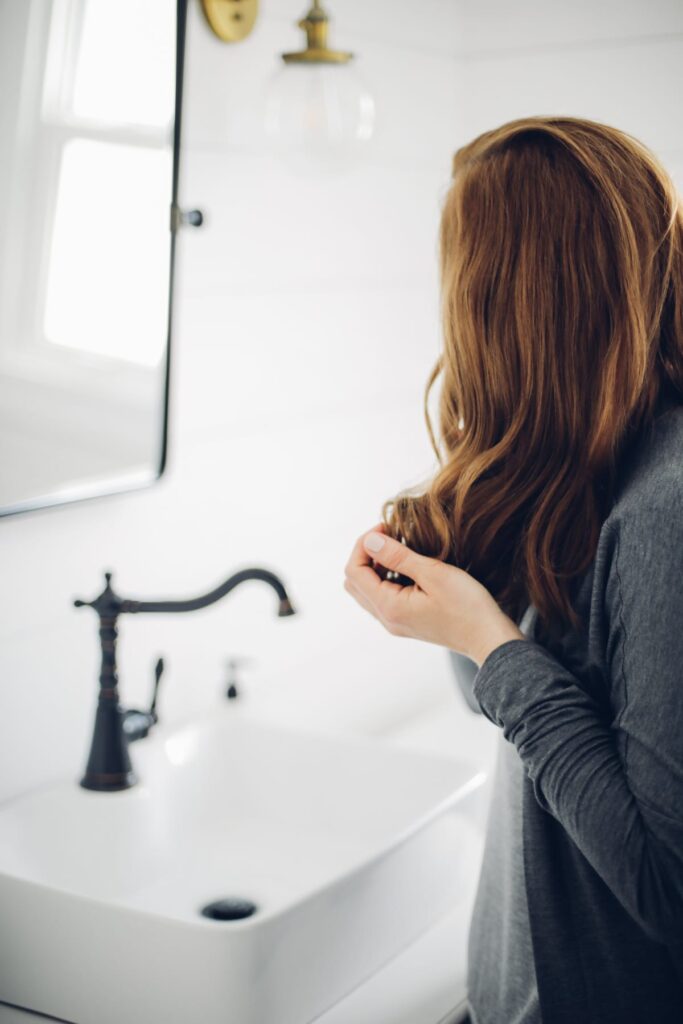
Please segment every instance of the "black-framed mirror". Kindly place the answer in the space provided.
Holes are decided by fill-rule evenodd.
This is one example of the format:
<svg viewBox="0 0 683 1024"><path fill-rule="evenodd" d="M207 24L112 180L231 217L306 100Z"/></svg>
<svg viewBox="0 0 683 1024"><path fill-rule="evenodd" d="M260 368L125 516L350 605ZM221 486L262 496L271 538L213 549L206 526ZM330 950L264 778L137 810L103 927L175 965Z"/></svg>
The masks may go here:
<svg viewBox="0 0 683 1024"><path fill-rule="evenodd" d="M0 516L148 485L163 473L167 452L170 349L175 237L179 223L177 195L186 10L186 0L4 0L0 6L0 224L0 486Z"/></svg>

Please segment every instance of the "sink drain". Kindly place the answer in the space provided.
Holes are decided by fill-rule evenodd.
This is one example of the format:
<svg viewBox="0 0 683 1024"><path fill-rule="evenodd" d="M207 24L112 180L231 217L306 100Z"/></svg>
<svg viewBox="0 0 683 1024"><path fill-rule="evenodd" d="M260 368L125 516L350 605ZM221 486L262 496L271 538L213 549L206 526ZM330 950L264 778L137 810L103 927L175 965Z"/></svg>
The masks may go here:
<svg viewBox="0 0 683 1024"><path fill-rule="evenodd" d="M257 906L249 900L238 897L227 897L210 903L204 906L201 910L201 915L211 919L223 921L244 919L252 915L257 911Z"/></svg>

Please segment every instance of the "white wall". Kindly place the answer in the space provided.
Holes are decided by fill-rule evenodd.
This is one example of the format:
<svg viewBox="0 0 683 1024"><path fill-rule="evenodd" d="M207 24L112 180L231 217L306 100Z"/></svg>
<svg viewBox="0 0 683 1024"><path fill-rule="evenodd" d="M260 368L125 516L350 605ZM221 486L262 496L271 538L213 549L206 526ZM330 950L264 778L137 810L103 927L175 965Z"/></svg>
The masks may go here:
<svg viewBox="0 0 683 1024"><path fill-rule="evenodd" d="M455 5L463 17L457 53L467 85L466 95L473 100L463 106L463 129L468 138L512 118L532 114L561 114L585 117L612 124L640 138L658 154L683 188L683 125L680 108L683 91L683 4L678 0L562 0L518 0L513 4L504 0L460 1Z"/></svg>
<svg viewBox="0 0 683 1024"><path fill-rule="evenodd" d="M77 776L87 752L96 692L97 652L95 615L69 607L73 596L91 597L100 590L100 570L111 567L125 596L181 596L201 591L244 564L264 564L282 573L302 614L277 621L270 592L254 583L210 610L187 617L139 617L121 622L121 678L124 703L146 702L154 656L163 651L170 665L160 708L167 719L179 718L220 699L223 658L232 653L252 655L256 664L243 674L245 691L271 716L377 732L399 730L420 715L448 719L442 746L488 757L494 729L467 711L455 691L444 651L386 635L342 590L343 565L355 536L378 520L383 499L427 474L433 464L421 418L422 386L438 349L435 231L453 149L473 134L521 114L557 112L592 116L628 129L653 146L679 176L683 163L679 107L683 61L683 7L673 0L622 3L458 2L452 0L335 0L335 39L360 53L359 68L377 95L381 132L371 158L348 175L330 180L301 179L276 164L249 127L250 103L276 65L274 54L296 45L303 0L263 0L261 21L248 41L231 49L211 37L194 0L190 0L181 200L206 211L206 228L181 235L178 262L170 471L153 490L0 521L0 796L18 792L57 775Z"/></svg>

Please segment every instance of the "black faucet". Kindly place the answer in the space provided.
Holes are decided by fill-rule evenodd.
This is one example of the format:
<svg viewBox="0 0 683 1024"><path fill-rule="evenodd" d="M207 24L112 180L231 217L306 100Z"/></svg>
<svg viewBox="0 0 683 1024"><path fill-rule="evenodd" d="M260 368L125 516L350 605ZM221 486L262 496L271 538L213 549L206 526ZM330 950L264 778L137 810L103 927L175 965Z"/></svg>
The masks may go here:
<svg viewBox="0 0 683 1024"><path fill-rule="evenodd" d="M74 600L75 607L91 606L98 613L101 654L100 688L91 747L85 773L79 784L84 788L106 792L112 792L130 788L138 781L130 760L128 745L130 741L144 737L157 720L156 701L159 682L164 669L163 658L156 663L154 696L149 712L121 708L119 701L117 667L116 663L117 619L120 614L188 612L206 607L218 601L240 584L250 580L259 580L269 584L275 591L279 600L277 613L279 617L292 616L295 612L282 581L273 573L260 568L247 568L234 574L218 587L201 596L186 600L156 601L139 601L120 598L111 587L112 573L105 573L105 590L91 602Z"/></svg>

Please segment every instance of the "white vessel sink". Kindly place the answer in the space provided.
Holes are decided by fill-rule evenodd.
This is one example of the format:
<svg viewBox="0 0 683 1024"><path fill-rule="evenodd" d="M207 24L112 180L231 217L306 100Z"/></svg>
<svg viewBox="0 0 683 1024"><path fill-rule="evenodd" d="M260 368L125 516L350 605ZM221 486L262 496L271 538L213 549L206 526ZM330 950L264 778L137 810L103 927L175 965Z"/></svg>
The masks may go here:
<svg viewBox="0 0 683 1024"><path fill-rule="evenodd" d="M113 794L89 792L69 780L0 805L0 1000L83 1024L308 1024L386 963L471 892L479 865L480 841L461 809L463 800L484 782L483 774L456 761L401 749L381 740L301 733L256 723L227 705L210 718L170 732L162 729L131 748L141 783L129 790ZM255 914L240 920L215 921L200 915L202 906L225 897L242 897L257 905Z"/></svg>

